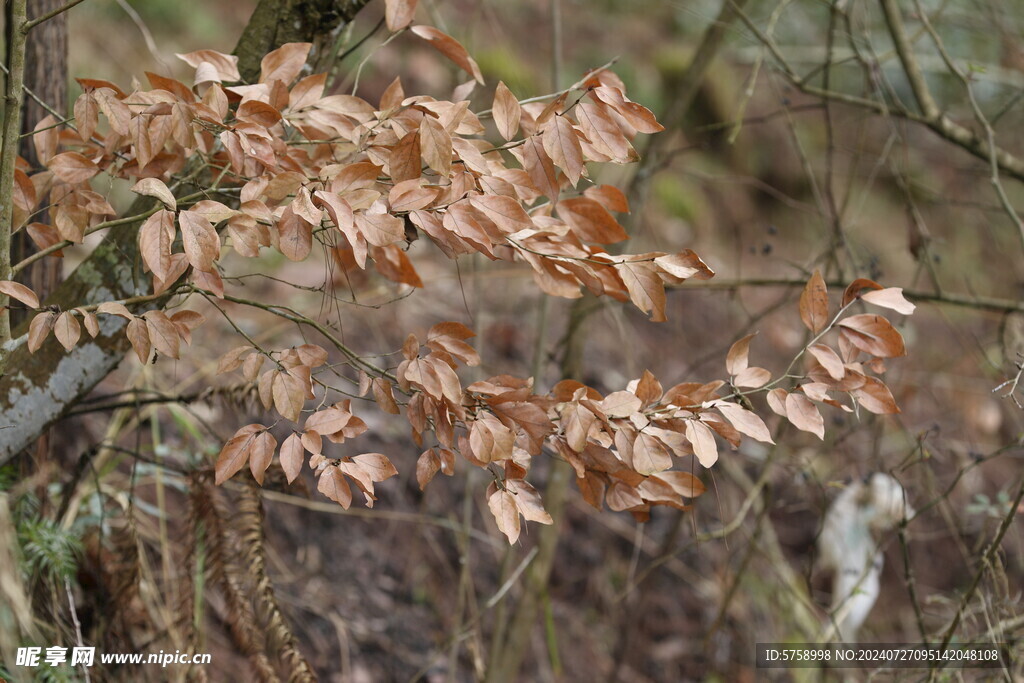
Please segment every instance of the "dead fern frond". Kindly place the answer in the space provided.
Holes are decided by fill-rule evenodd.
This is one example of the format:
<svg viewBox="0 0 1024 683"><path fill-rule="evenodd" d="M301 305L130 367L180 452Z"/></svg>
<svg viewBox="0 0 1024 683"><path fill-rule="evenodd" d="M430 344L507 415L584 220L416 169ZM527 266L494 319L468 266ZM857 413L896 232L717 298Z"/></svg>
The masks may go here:
<svg viewBox="0 0 1024 683"><path fill-rule="evenodd" d="M227 607L226 623L233 641L240 652L247 656L254 669L259 681L267 683L276 683L279 678L264 650L265 643L260 634L260 628L242 580L245 574L237 569L232 560L234 545L232 535L226 530L221 512L215 498L216 494L207 475L193 485L196 510L205 527L205 532L208 543L209 576L212 583L220 588Z"/></svg>
<svg viewBox="0 0 1024 683"><path fill-rule="evenodd" d="M278 604L271 580L267 571L264 549L264 513L260 492L254 485L248 485L242 489L238 502L238 513L235 518L243 543L243 555L245 564L255 585L254 602L261 622L265 624L269 648L287 668L290 682L311 683L317 680L307 661L297 647L297 641Z"/></svg>

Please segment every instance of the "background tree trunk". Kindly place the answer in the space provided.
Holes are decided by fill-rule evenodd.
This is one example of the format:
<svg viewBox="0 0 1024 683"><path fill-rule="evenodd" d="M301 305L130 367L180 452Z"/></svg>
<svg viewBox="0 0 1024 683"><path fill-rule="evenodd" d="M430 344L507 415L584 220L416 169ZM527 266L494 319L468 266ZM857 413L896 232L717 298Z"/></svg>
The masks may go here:
<svg viewBox="0 0 1024 683"><path fill-rule="evenodd" d="M67 115L68 13L64 12L41 24L28 34L26 48L25 88L62 115ZM49 296L62 280L62 261L55 258L44 258L22 271L18 279L30 287L43 299ZM50 112L29 95L23 106L22 133L30 133ZM22 229L13 240L13 259L16 263L36 250L26 231ZM29 0L27 8L29 21L60 7L65 0ZM41 167L30 138L24 138L18 152L34 168ZM12 312L12 325L18 325L25 317L24 312ZM35 219L45 223L50 219L47 211Z"/></svg>
<svg viewBox="0 0 1024 683"><path fill-rule="evenodd" d="M68 61L68 13L62 13L38 26L27 35L26 49L25 88L63 117L68 113L67 99ZM31 288L42 300L50 296L63 279L63 260L55 258L44 258L34 263L19 274L18 280ZM22 133L30 133L50 112L32 96L26 96L22 111ZM37 471L44 466L51 456L52 432L48 430L36 440L31 468ZM12 239L12 261L18 262L37 250L26 230L22 229ZM29 21L60 7L65 0L29 0L27 7ZM31 138L23 138L18 153L27 160L33 169L42 167ZM17 326L28 317L25 311L16 309L11 312L12 325ZM45 210L34 219L44 223L49 223L49 212ZM40 495L40 501L47 501L45 495Z"/></svg>

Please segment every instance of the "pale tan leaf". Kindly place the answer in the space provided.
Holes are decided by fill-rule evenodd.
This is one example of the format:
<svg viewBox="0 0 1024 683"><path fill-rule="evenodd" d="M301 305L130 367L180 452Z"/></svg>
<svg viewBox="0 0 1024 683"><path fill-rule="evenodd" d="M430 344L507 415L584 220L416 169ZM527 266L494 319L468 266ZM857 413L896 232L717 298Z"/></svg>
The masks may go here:
<svg viewBox="0 0 1024 683"><path fill-rule="evenodd" d="M435 28L419 24L411 29L413 33L427 41L436 49L465 71L474 77L478 83L485 83L478 65L459 42Z"/></svg>
<svg viewBox="0 0 1024 683"><path fill-rule="evenodd" d="M218 486L228 480L244 467L248 461L252 447L258 433L263 432L266 428L260 424L250 424L241 428L226 442L219 455L215 467L215 482Z"/></svg>
<svg viewBox="0 0 1024 683"><path fill-rule="evenodd" d="M533 222L519 201L508 196L488 194L473 196L469 198L470 204L493 222L503 233L508 234L535 227Z"/></svg>
<svg viewBox="0 0 1024 683"><path fill-rule="evenodd" d="M306 259L311 252L312 246L313 225L293 211L292 206L288 205L283 211L277 226L279 237L279 248L282 254L291 261L301 261Z"/></svg>
<svg viewBox="0 0 1024 683"><path fill-rule="evenodd" d="M274 405L278 412L287 419L298 422L304 404L305 392L301 382L295 377L288 373L278 371L273 378L272 389Z"/></svg>
<svg viewBox="0 0 1024 683"><path fill-rule="evenodd" d="M145 321L139 318L133 318L129 321L126 331L126 335L140 361L144 364L148 362L151 350L151 342L149 336L148 328Z"/></svg>
<svg viewBox="0 0 1024 683"><path fill-rule="evenodd" d="M374 398L379 407L385 412L391 414L399 414L400 411L394 398L391 383L382 378L374 378L371 383Z"/></svg>
<svg viewBox="0 0 1024 683"><path fill-rule="evenodd" d="M17 282L4 280L0 282L0 293L8 296L24 304L28 307L34 309L39 308L40 303L37 296L29 287Z"/></svg>
<svg viewBox="0 0 1024 683"><path fill-rule="evenodd" d="M597 201L587 197L560 200L557 208L558 214L581 240L601 244L613 244L627 239L627 233L610 212Z"/></svg>
<svg viewBox="0 0 1024 683"><path fill-rule="evenodd" d="M540 136L535 135L526 139L522 148L523 166L537 190L550 199L553 204L558 202L560 191L560 186L557 179L557 173L551 159L545 150Z"/></svg>
<svg viewBox="0 0 1024 683"><path fill-rule="evenodd" d="M221 374L232 371L242 366L246 356L254 350L250 345L242 345L235 348L221 356L215 374Z"/></svg>
<svg viewBox="0 0 1024 683"><path fill-rule="evenodd" d="M575 188L584 170L583 154L579 138L572 123L564 116L557 115L545 129L542 135L543 146L548 155L556 165L564 171L573 187Z"/></svg>
<svg viewBox="0 0 1024 683"><path fill-rule="evenodd" d="M174 359L179 358L180 342L179 335L172 321L161 310L153 310L145 312L142 317L146 322L147 329L151 343L159 353Z"/></svg>
<svg viewBox="0 0 1024 683"><path fill-rule="evenodd" d="M271 435L269 431L261 431L255 437L252 443L250 450L249 462L251 471L255 480L262 486L265 473L272 461L277 444L276 439Z"/></svg>
<svg viewBox="0 0 1024 683"><path fill-rule="evenodd" d="M692 446L697 459L703 467L710 468L718 459L718 450L713 431L706 425L698 420L691 419L686 421L686 436Z"/></svg>
<svg viewBox="0 0 1024 683"><path fill-rule="evenodd" d="M605 498L609 508L614 511L623 511L643 507L644 503L642 498L634 487L627 484L621 481L616 480L611 483L607 490Z"/></svg>
<svg viewBox="0 0 1024 683"><path fill-rule="evenodd" d="M819 410L806 396L798 393L791 393L785 397L785 405L786 415L790 422L799 429L816 435L820 439L824 440L824 422Z"/></svg>
<svg viewBox="0 0 1024 683"><path fill-rule="evenodd" d="M828 315L828 298L826 285L819 271L815 271L802 293L799 302L799 308L801 319L805 325L811 332L816 334L825 328L829 322Z"/></svg>
<svg viewBox="0 0 1024 683"><path fill-rule="evenodd" d="M861 314L847 317L839 322L844 337L857 348L873 356L880 358L896 357L906 355L906 350L903 337L885 317L872 314Z"/></svg>
<svg viewBox="0 0 1024 683"><path fill-rule="evenodd" d="M388 196L388 201L392 212L413 211L428 207L437 198L439 190L433 188L422 187L423 178L415 178L395 184Z"/></svg>
<svg viewBox="0 0 1024 683"><path fill-rule="evenodd" d="M598 202L609 211L620 213L629 213L629 205L626 195L619 189L612 185L595 185L587 188L584 192L585 196Z"/></svg>
<svg viewBox="0 0 1024 683"><path fill-rule="evenodd" d="M574 400L565 404L561 411L561 426L570 447L577 452L582 452L587 444L587 438L591 427L597 419L592 412Z"/></svg>
<svg viewBox="0 0 1024 683"><path fill-rule="evenodd" d="M495 91L492 114L499 133L506 141L513 140L519 128L521 116L521 108L517 99L503 82L499 81Z"/></svg>
<svg viewBox="0 0 1024 683"><path fill-rule="evenodd" d="M385 12L386 24L389 31L396 32L403 29L411 23L414 17L417 4L417 0L386 0L385 5Z"/></svg>
<svg viewBox="0 0 1024 683"><path fill-rule="evenodd" d="M298 75L305 64L307 56L312 46L312 43L288 43L264 56L261 62L261 71L259 83L267 83L274 79L282 81L285 85L289 85Z"/></svg>
<svg viewBox="0 0 1024 683"><path fill-rule="evenodd" d="M882 381L872 377L865 377L865 383L858 388L851 391L857 402L870 412L877 414L895 414L901 412L896 403L889 389Z"/></svg>
<svg viewBox="0 0 1024 683"><path fill-rule="evenodd" d="M47 115L38 121L33 129L34 133L32 139L38 160L45 165L49 159L53 157L56 153L60 134L60 128L56 119L53 115Z"/></svg>
<svg viewBox="0 0 1024 683"><path fill-rule="evenodd" d="M171 264L171 250L175 234L174 223L174 212L166 210L159 210L148 218L139 229L139 246L141 255L145 263L158 279L166 280Z"/></svg>
<svg viewBox="0 0 1024 683"><path fill-rule="evenodd" d="M417 461L416 470L416 474L417 482L421 491L424 490L425 486L432 480L441 467L441 460L433 449L428 449L421 454Z"/></svg>
<svg viewBox="0 0 1024 683"><path fill-rule="evenodd" d="M592 91L593 95L611 107L628 122L630 126L643 133L656 133L664 130L664 126L657 122L652 112L644 107L629 100L619 88L606 85L601 85Z"/></svg>
<svg viewBox="0 0 1024 683"><path fill-rule="evenodd" d="M342 471L336 465L328 465L321 473L319 479L317 488L319 492L338 503L346 510L350 507L352 499L351 489Z"/></svg>
<svg viewBox="0 0 1024 683"><path fill-rule="evenodd" d="M403 240L405 236L404 225L402 219L387 213L372 213L360 212L355 215L355 226L366 242L374 246L383 247Z"/></svg>
<svg viewBox="0 0 1024 683"><path fill-rule="evenodd" d="M83 307L78 307L74 309L78 314L82 316L84 326L92 338L94 338L100 333L98 320L95 314L90 311L85 310Z"/></svg>
<svg viewBox="0 0 1024 683"><path fill-rule="evenodd" d="M311 106L315 105L321 101L326 85L327 73L320 73L308 76L302 79L290 90L289 97L288 108L293 111L301 110Z"/></svg>
<svg viewBox="0 0 1024 683"><path fill-rule="evenodd" d="M652 477L665 482L677 493L681 496L687 498L694 498L698 497L705 492L705 487L701 481L695 476L689 472L675 471L667 471L652 475Z"/></svg>
<svg viewBox="0 0 1024 683"><path fill-rule="evenodd" d="M888 308L905 315L909 315L913 313L916 307L903 296L902 288L894 287L872 291L862 294L860 298L869 303L886 308Z"/></svg>
<svg viewBox="0 0 1024 683"><path fill-rule="evenodd" d="M783 389L777 388L769 391L766 397L768 403L773 412L783 417L787 417L786 400L788 393Z"/></svg>
<svg viewBox="0 0 1024 683"><path fill-rule="evenodd" d="M297 433L293 433L281 444L280 455L280 462L288 483L292 483L300 473L304 460L304 447L301 440L301 436Z"/></svg>
<svg viewBox="0 0 1024 683"><path fill-rule="evenodd" d="M616 269L625 285L631 300L641 311L650 312L652 322L663 322L667 320L665 313L666 298L663 281L657 276L653 263L646 261L623 261L616 264Z"/></svg>
<svg viewBox="0 0 1024 683"><path fill-rule="evenodd" d="M547 525L553 524L553 520L549 513L544 509L539 492L529 483L521 479L506 479L505 483L508 490L513 496L517 507L525 519Z"/></svg>
<svg viewBox="0 0 1024 683"><path fill-rule="evenodd" d="M241 80L237 65L238 57L221 53L206 48L185 54L174 53L177 57L194 68L198 69L204 63L213 68L214 72L220 81L236 82Z"/></svg>
<svg viewBox="0 0 1024 683"><path fill-rule="evenodd" d="M403 136L390 151L387 159L391 177L395 182L399 182L420 177L422 172L420 130L418 129Z"/></svg>
<svg viewBox="0 0 1024 683"><path fill-rule="evenodd" d="M488 497L488 506L497 524L499 531L506 535L510 544L514 544L518 539L520 532L520 514L513 495L505 490L496 490Z"/></svg>
<svg viewBox="0 0 1024 683"><path fill-rule="evenodd" d="M832 348L822 344L815 344L808 347L808 351L821 365L830 376L836 380L842 380L846 373L846 369L841 359Z"/></svg>
<svg viewBox="0 0 1024 683"><path fill-rule="evenodd" d="M452 151L452 141L449 134L438 120L429 115L424 115L420 123L419 132L421 155L424 163L446 179L451 173Z"/></svg>
<svg viewBox="0 0 1024 683"><path fill-rule="evenodd" d="M627 391L618 391L610 394L603 399L598 405L602 411L610 418L627 418L633 413L639 411L642 405L640 400L634 393Z"/></svg>
<svg viewBox="0 0 1024 683"><path fill-rule="evenodd" d="M46 165L58 179L71 184L77 184L85 182L98 173L100 169L96 164L78 152L66 152L52 157Z"/></svg>
<svg viewBox="0 0 1024 683"><path fill-rule="evenodd" d="M220 243L219 238L212 224L202 215L190 210L185 210L178 214L185 254L190 264L199 271L212 271L220 252Z"/></svg>
<svg viewBox="0 0 1024 683"><path fill-rule="evenodd" d="M54 335L60 343L67 351L71 351L77 343L81 335L81 329L80 325L72 311L64 311L58 316L54 324Z"/></svg>
<svg viewBox="0 0 1024 683"><path fill-rule="evenodd" d="M759 388L765 385L771 378L771 374L767 369L759 367L747 367L736 375L733 379L733 383L736 387L743 388Z"/></svg>
<svg viewBox="0 0 1024 683"><path fill-rule="evenodd" d="M657 438L640 431L632 445L631 457L633 468L642 475L648 475L669 469L672 465L671 457L663 444Z"/></svg>
<svg viewBox="0 0 1024 683"><path fill-rule="evenodd" d="M97 310L98 312L107 314L116 315L130 321L130 320L134 319L134 315L121 302L104 302L98 305Z"/></svg>
<svg viewBox="0 0 1024 683"><path fill-rule="evenodd" d="M159 178L144 178L135 184L131 189L134 192L141 195L150 196L157 198L169 209L173 211L177 208L175 197L168 187Z"/></svg>
<svg viewBox="0 0 1024 683"><path fill-rule="evenodd" d="M773 444L774 442L766 425L758 415L734 403L724 402L717 402L714 406L739 432L761 442Z"/></svg>
<svg viewBox="0 0 1024 683"><path fill-rule="evenodd" d="M93 134L98 123L99 107L96 99L91 92L86 92L79 96L74 103L73 111L75 120L75 125L81 137L84 141L89 141Z"/></svg>
<svg viewBox="0 0 1024 683"><path fill-rule="evenodd" d="M751 340L756 336L757 331L744 337L737 341L730 347L726 360L726 370L731 375L736 375L744 370L748 367L749 347Z"/></svg>
<svg viewBox="0 0 1024 683"><path fill-rule="evenodd" d="M360 465L370 476L373 482L380 482L398 474L398 472L387 456L379 453L365 453L353 457L352 460Z"/></svg>
<svg viewBox="0 0 1024 683"><path fill-rule="evenodd" d="M40 348L42 344L53 328L56 314L50 311L45 311L33 317L29 327L27 345L29 352L33 353Z"/></svg>

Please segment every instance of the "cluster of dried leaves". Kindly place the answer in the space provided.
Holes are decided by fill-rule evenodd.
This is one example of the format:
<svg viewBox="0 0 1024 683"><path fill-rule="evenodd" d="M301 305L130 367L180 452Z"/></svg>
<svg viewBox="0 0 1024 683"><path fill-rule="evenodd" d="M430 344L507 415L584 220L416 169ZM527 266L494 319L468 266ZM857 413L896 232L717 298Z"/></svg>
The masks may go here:
<svg viewBox="0 0 1024 683"><path fill-rule="evenodd" d="M316 245L342 264L375 271L399 284L423 286L404 247L422 233L450 258L472 253L528 264L540 289L554 296L579 297L582 289L633 303L657 322L665 319L665 286L714 275L694 252L613 255L605 248L627 237L614 214L629 211L624 195L616 188L590 182L586 163L635 161L634 135L662 130L649 110L627 99L622 82L606 68L590 72L570 89L539 102L522 103L500 82L489 112L470 112L468 97L481 78L479 67L457 41L430 26L409 29L473 77L447 101L405 94L397 78L375 105L351 94L328 94L326 74L301 77L310 45L291 43L265 56L258 84L241 84L235 58L206 49L179 56L196 69L194 87L151 73L129 93L106 81L79 79L84 91L74 105L74 123L43 120L32 138L45 169L33 173L23 162L16 171L16 227L24 227L39 247L54 254L108 224L115 210L89 183L99 173L135 181L134 192L157 199L139 230L139 247L155 293L190 289L224 297L221 260L226 246L249 259L271 246L295 262L308 258ZM465 326L449 321L431 327L424 342L410 334L394 371L358 364L361 394L372 393L381 410L406 417L417 443L434 440L417 462L417 480L424 487L438 471L451 475L459 455L495 476L487 495L498 526L514 543L521 518L550 523L536 491L525 479L532 457L547 451L571 463L586 501L645 518L654 504L683 508L705 489L693 474L672 467L690 454L705 468L716 463L719 438L737 448L743 437L771 443L769 429L749 407L748 394L766 390L770 407L802 430L824 435L818 403L882 413L897 411L887 387L867 371L882 372L881 359L904 354L901 335L880 315L854 315L829 321L825 285L816 274L801 301L801 317L815 336L806 349L805 381L789 392L767 370L748 365L749 336L735 344L727 360L729 380L677 384L667 390L649 373L607 397L576 381L563 381L546 394L534 394L532 381L503 375L463 387L457 368L480 363ZM260 483L276 455L290 482L306 463L317 472L320 492L348 508L354 485L372 505L375 484L397 473L389 458L376 452L343 458L326 445L357 437L368 428L346 401L328 402L327 349L313 344L270 352L247 343L223 355L219 372L239 371L256 386L263 405L296 425L280 445L265 424L245 425L226 443L215 465L218 484L247 466ZM32 320L29 344L37 349L51 331L70 350L80 339L79 317L93 337L98 331L96 313L125 317L128 337L143 363L156 353L175 358L203 318L194 312L132 314L122 301L64 311L43 310ZM868 302L910 312L899 291L859 280L844 298L842 313L863 288ZM389 2L387 20L392 31L408 26L410 2ZM36 309L37 297L25 286L5 281L0 290ZM503 143L489 142L484 121L489 115ZM823 334L838 328L838 351L821 342ZM31 222L42 205L49 209L52 223ZM190 184L203 190L186 196Z"/></svg>

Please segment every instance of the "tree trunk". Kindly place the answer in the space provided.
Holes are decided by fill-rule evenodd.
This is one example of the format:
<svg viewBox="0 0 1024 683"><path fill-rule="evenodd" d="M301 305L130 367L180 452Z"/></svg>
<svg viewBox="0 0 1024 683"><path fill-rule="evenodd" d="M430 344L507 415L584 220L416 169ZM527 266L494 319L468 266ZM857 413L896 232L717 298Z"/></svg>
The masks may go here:
<svg viewBox="0 0 1024 683"><path fill-rule="evenodd" d="M118 365L129 347L123 331L127 321L115 316L101 316L100 333L96 338L84 340L70 352L65 352L52 337L33 355L27 351L27 321L22 323L0 350L0 450L0 464L5 463L31 443L50 425L90 392L102 379ZM286 42L298 41L320 43L339 26L350 21L369 0L261 0L236 48L240 73L248 80L255 80L262 55ZM66 310L76 306L123 299L148 293L150 284L141 272L137 241L138 223L114 228L94 251L43 304ZM141 198L133 204L128 215L135 215L151 207L153 199ZM144 309L156 308L166 303L166 299L149 302Z"/></svg>

